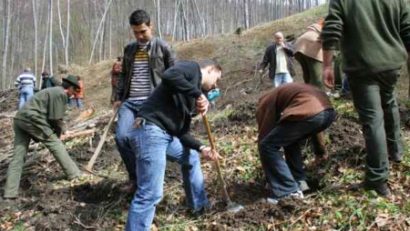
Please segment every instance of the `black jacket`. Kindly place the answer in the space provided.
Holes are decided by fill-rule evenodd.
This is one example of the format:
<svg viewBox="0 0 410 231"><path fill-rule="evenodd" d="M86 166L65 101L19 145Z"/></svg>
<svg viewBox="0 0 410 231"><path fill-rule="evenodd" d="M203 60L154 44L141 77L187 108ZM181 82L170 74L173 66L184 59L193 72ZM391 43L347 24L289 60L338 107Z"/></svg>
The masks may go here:
<svg viewBox="0 0 410 231"><path fill-rule="evenodd" d="M199 151L201 143L195 139L189 134L191 119L196 113L196 99L202 94L201 89L201 83L202 77L200 67L197 63L188 61L176 62L175 66L174 66L165 71L162 77L162 82L154 91L149 98L145 101L140 110L138 116L144 118L149 122L153 123L169 133L170 135L178 137L183 145Z"/></svg>
<svg viewBox="0 0 410 231"><path fill-rule="evenodd" d="M262 63L260 64L260 68L262 69L266 68L267 65L269 65L269 76L272 80L273 79L275 75L276 65L276 51L277 45L273 44L266 49L263 59ZM286 43L286 48L284 48L286 54L287 60L287 67L289 72L292 77L295 76L295 72L293 63L293 59L294 51L292 47L289 43Z"/></svg>
<svg viewBox="0 0 410 231"><path fill-rule="evenodd" d="M149 64L151 79L151 85L154 89L161 81L161 76L163 72L174 64L175 60L175 55L170 48L166 42L158 38L153 38L150 43L148 48L149 60ZM124 54L122 67L122 71L119 78L118 83L116 94L116 100L124 101L128 98L129 94L130 86L135 55L137 51L138 45L136 41L127 45L124 49Z"/></svg>

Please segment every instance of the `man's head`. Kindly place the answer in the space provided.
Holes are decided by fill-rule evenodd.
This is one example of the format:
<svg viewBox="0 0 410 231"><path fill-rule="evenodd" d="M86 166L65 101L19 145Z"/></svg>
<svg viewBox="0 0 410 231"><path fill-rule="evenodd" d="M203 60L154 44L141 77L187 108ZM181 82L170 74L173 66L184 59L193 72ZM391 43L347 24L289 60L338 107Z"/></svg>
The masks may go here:
<svg viewBox="0 0 410 231"><path fill-rule="evenodd" d="M76 76L70 75L65 78L62 79L62 86L65 90L66 93L69 97L73 95L80 87L78 82L78 78Z"/></svg>
<svg viewBox="0 0 410 231"><path fill-rule="evenodd" d="M26 67L24 70L25 73L27 73L31 72L31 68L30 67Z"/></svg>
<svg viewBox="0 0 410 231"><path fill-rule="evenodd" d="M279 45L283 43L284 41L284 36L282 32L276 32L273 37L274 37L275 44Z"/></svg>
<svg viewBox="0 0 410 231"><path fill-rule="evenodd" d="M118 56L117 59L118 62L121 62L122 60L122 56Z"/></svg>
<svg viewBox="0 0 410 231"><path fill-rule="evenodd" d="M49 77L49 73L45 70L41 73L42 77L47 78Z"/></svg>
<svg viewBox="0 0 410 231"><path fill-rule="evenodd" d="M149 14L145 11L140 9L135 11L130 15L129 19L129 23L133 32L134 35L137 41L141 43L147 43L153 38L152 27Z"/></svg>
<svg viewBox="0 0 410 231"><path fill-rule="evenodd" d="M212 90L212 89L216 88L217 84L217 81L221 78L222 70L221 66L215 62L211 60L201 60L197 62L199 64L201 69L202 79L201 85L203 90L206 91Z"/></svg>

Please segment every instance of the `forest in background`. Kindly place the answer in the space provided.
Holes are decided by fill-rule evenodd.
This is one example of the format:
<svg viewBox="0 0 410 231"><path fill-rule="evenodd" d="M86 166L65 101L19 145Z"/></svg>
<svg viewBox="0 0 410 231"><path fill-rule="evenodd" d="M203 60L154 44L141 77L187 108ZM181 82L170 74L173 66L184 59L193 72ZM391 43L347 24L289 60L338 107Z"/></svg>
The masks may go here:
<svg viewBox="0 0 410 231"><path fill-rule="evenodd" d="M53 74L59 65L67 66L73 64L86 65L121 55L124 45L133 40L128 23L128 16L135 10L139 8L147 10L151 15L157 35L169 41L187 41L191 39L224 33L238 33L255 25L291 15L322 4L326 0L2 0L0 4L1 22L0 35L2 39L0 45L1 57L0 90L12 88L14 80L19 73L26 67L31 67L38 79L42 70L47 70Z"/></svg>

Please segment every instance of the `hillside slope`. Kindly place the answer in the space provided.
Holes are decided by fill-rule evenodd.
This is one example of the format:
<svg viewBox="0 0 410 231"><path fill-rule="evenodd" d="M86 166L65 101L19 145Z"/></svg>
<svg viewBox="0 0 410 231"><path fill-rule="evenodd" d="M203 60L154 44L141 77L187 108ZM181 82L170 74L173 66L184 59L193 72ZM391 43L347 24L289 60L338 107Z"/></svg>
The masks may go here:
<svg viewBox="0 0 410 231"><path fill-rule="evenodd" d="M263 202L267 192L256 145L257 130L254 117L256 101L263 91L271 88L271 82L266 78L260 84L259 75L255 73L255 65L260 61L273 32L282 31L286 35L300 35L305 27L326 14L326 7L322 6L281 20L264 24L246 31L240 35L229 34L173 44L179 59L214 58L222 64L224 72L220 87L223 93L217 104L218 110L212 110L209 116L217 147L223 157L221 165L233 201L243 204L246 209L236 214L226 212L213 164L204 160L202 164L210 200L214 206L211 212L199 218L191 216L184 205L184 197L179 166L170 162L167 167L164 189L164 198L158 206L153 230L284 230L410 230L410 202L406 201L410 194L410 158L408 153L410 138L409 126L403 123L402 130L407 155L401 165L393 165L389 183L395 196L391 201L377 197L374 193L351 189L353 185L361 181L365 160L364 140L357 116L350 101L344 99L332 100L340 118L328 130L327 142L330 159L318 166L313 164L313 154L308 148L309 142L304 143L304 155L309 184L312 189L303 201L288 199L274 206ZM96 174L80 181L66 181L59 166L43 146L31 146L21 184L21 197L15 201L0 201L0 230L123 230L127 215L128 206L132 196L120 190L126 180L125 169L119 158L111 132L94 169ZM95 147L109 118L110 79L109 74L113 60L107 60L100 63L85 67L71 65L70 73L81 75L85 81L86 91L86 105L95 107L96 112L90 123L94 125L98 132L91 140L82 137L65 142L71 156L82 166L90 159L89 142ZM0 113L0 127L4 134L0 132L0 144L11 153L12 136L11 121L12 110L5 97L8 93L0 94L0 107L7 106L7 114ZM195 120L192 129L198 137L206 142L206 133L200 120ZM4 184L4 178L8 162L0 151L0 192ZM399 87L402 102L407 90L408 78L402 78ZM403 104L400 108L405 119L410 111ZM78 115L76 111L70 111L71 119ZM298 71L297 81L301 81L300 67Z"/></svg>

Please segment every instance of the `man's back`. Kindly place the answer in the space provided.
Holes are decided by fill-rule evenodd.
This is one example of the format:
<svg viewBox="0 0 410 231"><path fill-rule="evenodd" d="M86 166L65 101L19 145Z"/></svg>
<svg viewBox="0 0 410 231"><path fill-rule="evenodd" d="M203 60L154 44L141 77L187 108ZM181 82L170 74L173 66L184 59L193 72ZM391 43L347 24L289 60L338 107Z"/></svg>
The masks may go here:
<svg viewBox="0 0 410 231"><path fill-rule="evenodd" d="M405 49L405 44L410 45L410 17L408 7L404 0L368 0L364 1L352 0L334 0L330 2L329 10L329 14L326 19L326 23L322 33L323 41L323 47L326 49L332 49L337 47L339 39L344 59L344 72L355 74L375 73L400 68L407 58L407 53Z"/></svg>

